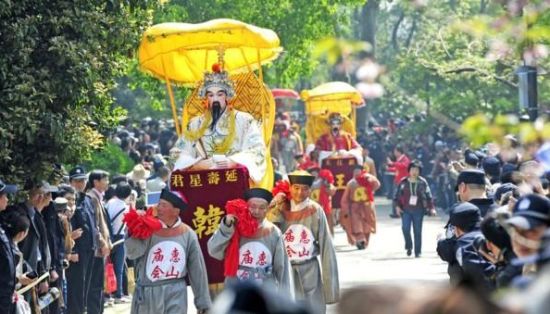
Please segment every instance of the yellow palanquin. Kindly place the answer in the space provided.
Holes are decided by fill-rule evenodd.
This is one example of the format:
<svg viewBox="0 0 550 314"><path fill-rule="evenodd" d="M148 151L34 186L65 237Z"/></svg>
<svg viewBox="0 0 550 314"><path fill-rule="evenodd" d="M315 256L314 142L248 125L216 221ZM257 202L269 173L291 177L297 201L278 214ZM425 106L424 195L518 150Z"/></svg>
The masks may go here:
<svg viewBox="0 0 550 314"><path fill-rule="evenodd" d="M186 127L192 118L203 113L205 109L203 101L198 95L198 88L201 84L205 71L210 71L213 64L223 61L223 69L228 72L235 85L236 96L229 102L232 107L250 114L261 123L264 141L269 148L275 115L275 102L273 96L263 82L262 65L276 59L282 50L278 36L275 32L231 19L217 19L198 24L180 23L164 23L153 26L144 33L139 49L139 62L142 70L166 82L178 137L185 136ZM172 84L195 88L186 101L180 118L177 111L172 89ZM269 150L266 157L267 165L266 174L258 186L270 189L273 182L273 174Z"/></svg>
<svg viewBox="0 0 550 314"><path fill-rule="evenodd" d="M343 129L352 134L355 138L356 134L355 125L356 120L355 113L356 108L363 106L364 102L360 93L352 86L343 82L330 82L318 86L310 90L302 90L301 97L305 104L305 111L307 116L306 129L306 140L307 144L315 143L318 138L329 132L328 118L331 113L340 113L344 120Z"/></svg>

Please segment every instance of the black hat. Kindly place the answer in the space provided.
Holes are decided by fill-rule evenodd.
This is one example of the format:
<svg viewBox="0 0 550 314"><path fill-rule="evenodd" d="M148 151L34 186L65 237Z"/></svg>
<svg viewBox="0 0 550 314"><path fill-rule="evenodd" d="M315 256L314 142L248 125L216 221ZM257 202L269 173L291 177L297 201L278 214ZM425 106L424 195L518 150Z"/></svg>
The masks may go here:
<svg viewBox="0 0 550 314"><path fill-rule="evenodd" d="M471 228L471 226L476 224L481 221L481 216L479 208L473 204L468 202L458 203L454 205L450 212L449 221L447 225L452 225L460 228L464 230Z"/></svg>
<svg viewBox="0 0 550 314"><path fill-rule="evenodd" d="M464 151L464 157L465 163L471 166L477 167L479 163L480 159L478 157L475 153L468 149Z"/></svg>
<svg viewBox="0 0 550 314"><path fill-rule="evenodd" d="M170 203L175 207L181 209L179 210L184 210L186 209L188 204L187 203L184 198L179 192L175 191L171 191L168 189L163 189L160 196L160 199L164 200Z"/></svg>
<svg viewBox="0 0 550 314"><path fill-rule="evenodd" d="M70 170L69 174L69 178L72 180L76 180L85 179L87 178L87 175L85 170L84 167L80 166L75 166L74 168Z"/></svg>
<svg viewBox="0 0 550 314"><path fill-rule="evenodd" d="M467 169L460 172L460 173L457 179L457 181L455 189L456 191L458 190L458 186L462 183L468 184L472 184L485 185L486 183L485 178L485 174L483 171L475 169Z"/></svg>
<svg viewBox="0 0 550 314"><path fill-rule="evenodd" d="M410 172L411 168L417 168L421 172L423 167L422 163L418 160L413 160L408 166L408 172Z"/></svg>
<svg viewBox="0 0 550 314"><path fill-rule="evenodd" d="M486 174L491 175L489 176L499 178L501 173L500 162L496 157L495 157L490 157L484 158L482 162L482 167Z"/></svg>
<svg viewBox="0 0 550 314"><path fill-rule="evenodd" d="M301 170L297 170L289 174L288 176L290 184L299 184L311 186L313 184L314 178L311 174L306 171Z"/></svg>
<svg viewBox="0 0 550 314"><path fill-rule="evenodd" d="M512 183L506 183L499 185L495 192L493 197L495 202L500 202L501 199L503 195L509 192L513 192L511 193L516 196L515 197L519 196L519 190L517 186Z"/></svg>
<svg viewBox="0 0 550 314"><path fill-rule="evenodd" d="M244 193L244 197L247 201L252 198L260 198L266 200L269 204L273 198L273 196L271 192L265 189L261 188L252 188L250 189L245 191Z"/></svg>
<svg viewBox="0 0 550 314"><path fill-rule="evenodd" d="M1 179L0 182L0 193L7 194L13 194L17 192L18 190L17 186L15 185L11 185L4 183Z"/></svg>
<svg viewBox="0 0 550 314"><path fill-rule="evenodd" d="M550 225L550 200L546 197L535 194L530 194L519 198L513 209L513 217L505 221L506 223L515 227L528 230L535 228L541 225Z"/></svg>
<svg viewBox="0 0 550 314"><path fill-rule="evenodd" d="M480 229L486 240L490 241L497 246L500 250L512 248L511 244L511 240L509 235L505 228L501 225L495 215L490 214L481 222Z"/></svg>

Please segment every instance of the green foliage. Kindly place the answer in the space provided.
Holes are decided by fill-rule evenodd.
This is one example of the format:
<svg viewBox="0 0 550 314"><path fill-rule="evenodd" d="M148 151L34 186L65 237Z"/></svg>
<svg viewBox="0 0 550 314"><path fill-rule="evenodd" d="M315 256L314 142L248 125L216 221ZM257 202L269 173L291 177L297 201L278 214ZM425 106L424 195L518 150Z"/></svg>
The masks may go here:
<svg viewBox="0 0 550 314"><path fill-rule="evenodd" d="M90 157L93 150L101 146L103 141L100 134L110 130L126 115L126 111L114 106L110 92L114 85L114 78L121 75L127 67L127 62L138 43L139 36L150 19L149 9L156 6L157 1L138 0L134 1L61 0L55 1L22 0L18 1L2 1L0 8L0 44L3 52L0 58L0 176L4 179L19 183L29 178L46 178L53 162L75 164Z"/></svg>
<svg viewBox="0 0 550 314"><path fill-rule="evenodd" d="M91 156L91 158L84 163L87 169L91 170L96 169L100 169L108 171L111 175L118 174L125 174L131 171L134 167L134 163L122 149L117 145L112 143L108 143L100 150L95 151Z"/></svg>

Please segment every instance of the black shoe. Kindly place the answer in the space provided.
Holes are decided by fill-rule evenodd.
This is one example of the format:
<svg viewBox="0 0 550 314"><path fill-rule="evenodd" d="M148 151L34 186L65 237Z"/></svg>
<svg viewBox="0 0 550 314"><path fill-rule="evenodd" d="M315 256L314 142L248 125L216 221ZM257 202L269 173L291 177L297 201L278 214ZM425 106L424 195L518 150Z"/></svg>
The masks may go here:
<svg viewBox="0 0 550 314"><path fill-rule="evenodd" d="M361 241L357 243L356 246L358 249L359 250L364 250L365 248L365 242L363 241Z"/></svg>
<svg viewBox="0 0 550 314"><path fill-rule="evenodd" d="M389 215L391 218L398 218L400 217L396 214L393 214L393 213Z"/></svg>
<svg viewBox="0 0 550 314"><path fill-rule="evenodd" d="M407 256L411 256L412 254L412 250L411 249L407 249L407 253L406 251Z"/></svg>
<svg viewBox="0 0 550 314"><path fill-rule="evenodd" d="M420 258L421 256L421 254L419 253L415 253L415 258Z"/></svg>

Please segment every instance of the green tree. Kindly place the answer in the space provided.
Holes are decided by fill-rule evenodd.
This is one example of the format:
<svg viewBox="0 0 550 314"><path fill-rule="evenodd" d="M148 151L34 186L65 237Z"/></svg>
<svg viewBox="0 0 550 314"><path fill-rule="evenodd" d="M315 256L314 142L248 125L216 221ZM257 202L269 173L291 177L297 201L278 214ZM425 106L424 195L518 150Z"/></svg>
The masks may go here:
<svg viewBox="0 0 550 314"><path fill-rule="evenodd" d="M0 45L3 51L0 61L0 174L4 179L19 183L30 178L45 178L55 162L72 164L79 163L91 156L92 151L101 147L103 140L101 133L105 133L118 123L126 114L124 110L114 105L110 92L115 83L114 79L123 74L138 42L139 36L151 19L150 10L157 5L157 1L137 0L127 1L69 0L48 1L23 0L19 1L2 1L0 8Z"/></svg>

